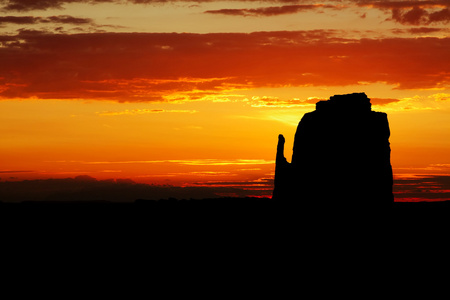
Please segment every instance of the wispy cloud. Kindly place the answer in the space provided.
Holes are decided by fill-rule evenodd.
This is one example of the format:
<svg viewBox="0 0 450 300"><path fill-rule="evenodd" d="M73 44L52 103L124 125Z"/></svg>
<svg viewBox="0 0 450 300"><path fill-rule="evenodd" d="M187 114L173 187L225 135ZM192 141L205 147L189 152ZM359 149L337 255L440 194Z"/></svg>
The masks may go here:
<svg viewBox="0 0 450 300"><path fill-rule="evenodd" d="M0 174L7 174L22 173L30 173L35 171L27 170L0 170Z"/></svg>
<svg viewBox="0 0 450 300"><path fill-rule="evenodd" d="M185 159L181 160L143 160L121 161L57 161L49 161L47 162L62 163L87 164L126 164L163 164L168 163L184 165L199 166L216 166L239 165L237 166L246 165L260 165L273 164L276 162L273 160L257 159Z"/></svg>
<svg viewBox="0 0 450 300"><path fill-rule="evenodd" d="M390 112L394 112L418 111L422 110L423 111L438 110L443 107L443 103L439 101L440 97L431 95L433 96L424 97L417 95L416 96L397 99L390 99L374 98L372 102L375 106L382 106L383 111Z"/></svg>
<svg viewBox="0 0 450 300"><path fill-rule="evenodd" d="M256 165L275 164L274 160L256 159L235 159L231 160L209 159L199 159L197 160L170 160L167 162L177 163L186 165L209 166L216 166L237 165Z"/></svg>
<svg viewBox="0 0 450 300"><path fill-rule="evenodd" d="M136 115L149 114L170 113L196 113L199 111L195 110L174 110L154 109L137 109L127 110L129 109L122 111L110 111L98 112L96 113L100 116L110 116L131 115Z"/></svg>
<svg viewBox="0 0 450 300"><path fill-rule="evenodd" d="M434 99L434 100L439 102L442 101L450 101L450 94L446 93L436 93L438 94L434 94L427 97L430 99Z"/></svg>
<svg viewBox="0 0 450 300"><path fill-rule="evenodd" d="M249 103L253 107L281 108L304 107L310 106L314 104L319 100L316 99L299 99L295 98L286 100L279 99L278 97L262 96L263 97L254 96L250 99L244 99L244 101Z"/></svg>

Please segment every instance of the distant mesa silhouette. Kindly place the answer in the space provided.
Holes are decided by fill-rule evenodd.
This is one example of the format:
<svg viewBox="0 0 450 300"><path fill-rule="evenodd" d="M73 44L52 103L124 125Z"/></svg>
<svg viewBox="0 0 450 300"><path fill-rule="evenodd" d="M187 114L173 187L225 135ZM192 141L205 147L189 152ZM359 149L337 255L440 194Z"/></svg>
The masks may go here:
<svg viewBox="0 0 450 300"><path fill-rule="evenodd" d="M324 205L339 205L390 206L394 200L392 191L393 181L392 167L390 161L390 130L386 113L372 111L370 100L365 93L352 93L354 94L335 95L326 101L320 101L316 103L316 110L305 114L299 123L295 136L292 160L290 164L284 156L284 149L285 139L283 135L279 135L276 159L275 183L272 199L301 204Z"/></svg>

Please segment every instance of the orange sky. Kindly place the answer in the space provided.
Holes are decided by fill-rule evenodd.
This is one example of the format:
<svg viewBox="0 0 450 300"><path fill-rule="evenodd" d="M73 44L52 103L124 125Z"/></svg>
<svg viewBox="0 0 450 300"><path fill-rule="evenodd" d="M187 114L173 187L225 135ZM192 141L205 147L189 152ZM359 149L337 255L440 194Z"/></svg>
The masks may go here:
<svg viewBox="0 0 450 300"><path fill-rule="evenodd" d="M271 195L277 137L280 132L286 136L286 155L289 160L296 126L304 113L314 110L314 103L336 94L364 92L372 99L373 109L388 113L391 130L392 163L397 183L397 198L435 199L427 193L439 194L439 199L450 199L450 182L442 179L450 175L450 34L450 1L297 1L293 0L249 1L55 0L38 1L9 0L0 3L0 181L74 177L80 175L89 175L98 179L129 178L137 182L181 186L227 186L247 189L249 195ZM414 184L414 193L408 188Z"/></svg>

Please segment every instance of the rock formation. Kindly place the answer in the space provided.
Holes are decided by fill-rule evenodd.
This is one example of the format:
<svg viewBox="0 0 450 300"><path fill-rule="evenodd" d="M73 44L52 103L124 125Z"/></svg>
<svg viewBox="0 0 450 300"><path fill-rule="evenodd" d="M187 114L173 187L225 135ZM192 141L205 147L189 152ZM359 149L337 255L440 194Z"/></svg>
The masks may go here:
<svg viewBox="0 0 450 300"><path fill-rule="evenodd" d="M390 162L389 124L385 113L372 111L370 100L364 92L342 95L336 95L325 101L319 101L316 105L316 110L305 114L299 124L295 135L292 162L288 163L283 155L284 143L284 137L280 134L278 145L276 161L275 182L273 198L279 200L305 204L332 205L338 204L363 205L388 205L393 202L392 185L393 185L392 170Z"/></svg>

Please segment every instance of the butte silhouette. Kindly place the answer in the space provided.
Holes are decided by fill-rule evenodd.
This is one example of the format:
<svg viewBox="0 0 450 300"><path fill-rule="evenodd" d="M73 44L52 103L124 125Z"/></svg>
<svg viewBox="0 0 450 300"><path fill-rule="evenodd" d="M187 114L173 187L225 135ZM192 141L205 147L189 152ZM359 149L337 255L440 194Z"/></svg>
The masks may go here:
<svg viewBox="0 0 450 300"><path fill-rule="evenodd" d="M364 92L332 96L328 101L320 101L316 103L316 110L305 114L299 123L295 136L292 160L290 164L284 156L284 146L285 140L283 135L279 135L276 159L275 180L273 199L302 205L353 206L365 206L384 207L393 204L393 195L392 191L393 181L392 169L390 161L390 130L386 113L372 111L370 100Z"/></svg>

